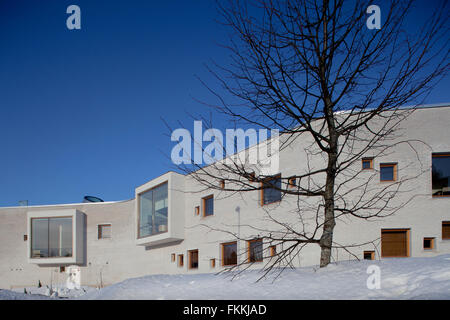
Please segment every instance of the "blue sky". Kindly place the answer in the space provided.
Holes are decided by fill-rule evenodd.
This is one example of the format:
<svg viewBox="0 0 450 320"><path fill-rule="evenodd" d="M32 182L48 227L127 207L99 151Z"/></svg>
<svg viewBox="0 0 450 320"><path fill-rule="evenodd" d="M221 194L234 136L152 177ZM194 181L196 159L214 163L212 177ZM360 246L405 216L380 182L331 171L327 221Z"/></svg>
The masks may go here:
<svg viewBox="0 0 450 320"><path fill-rule="evenodd" d="M227 31L214 21L217 17L214 1L209 0L143 1L53 0L39 1L1 0L0 5L0 206L14 206L21 200L28 200L30 205L80 202L84 195L96 195L107 201L133 198L135 187L173 168L168 156L173 145L161 117L176 128L178 120L188 123L186 113L199 113L207 115L209 111L192 98L208 98L208 93L196 79L194 74L209 80L204 64L212 59L225 63L229 54L216 44L224 40ZM82 29L74 31L66 29L66 7L74 3L81 7ZM450 102L449 79L438 85L427 103ZM427 4L422 1L418 12L427 11ZM423 15L417 14L418 23Z"/></svg>

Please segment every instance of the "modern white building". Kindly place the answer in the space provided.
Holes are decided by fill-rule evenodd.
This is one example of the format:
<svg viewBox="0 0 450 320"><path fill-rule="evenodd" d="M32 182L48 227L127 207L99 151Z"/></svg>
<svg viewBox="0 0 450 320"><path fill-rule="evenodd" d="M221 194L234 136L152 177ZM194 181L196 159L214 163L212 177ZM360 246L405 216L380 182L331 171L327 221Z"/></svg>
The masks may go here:
<svg viewBox="0 0 450 320"><path fill-rule="evenodd" d="M225 191L203 188L190 175L168 172L135 189L135 198L127 201L82 203L75 204L0 208L0 288L7 288L63 283L68 274L64 271L70 266L79 266L82 285L99 286L109 285L128 278L154 274L169 274L217 272L248 259L252 268L261 268L279 250L276 243L266 243L256 230L268 228L271 222L265 219L268 212L295 226L298 216L291 214L295 201L293 197L279 195L269 189L263 192L256 191L230 195ZM350 246L345 249L334 248L332 256L334 261L353 259L387 259L391 257L428 257L450 252L450 106L434 106L415 110L402 124L402 134L397 139L420 141L414 149L401 145L392 152L381 156L366 155L353 169L377 177L369 182L375 185L386 185L406 176L413 176L421 170L425 173L405 183L408 191L398 196L413 198L392 216L368 220L345 217L337 222L334 234L335 243ZM299 139L280 153L278 172L270 172L274 176L288 177L296 174L303 162L301 152L307 142ZM318 265L321 248L314 243L305 247L291 263L295 266ZM266 201L269 195L273 201ZM239 240L232 234L239 234Z"/></svg>

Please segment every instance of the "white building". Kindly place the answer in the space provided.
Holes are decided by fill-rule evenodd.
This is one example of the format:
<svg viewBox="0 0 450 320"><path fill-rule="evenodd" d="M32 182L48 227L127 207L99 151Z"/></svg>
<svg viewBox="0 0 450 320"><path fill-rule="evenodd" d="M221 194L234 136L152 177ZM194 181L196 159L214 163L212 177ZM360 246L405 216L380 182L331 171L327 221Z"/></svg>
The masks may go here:
<svg viewBox="0 0 450 320"><path fill-rule="evenodd" d="M128 278L154 274L200 273L217 272L250 256L253 268L261 268L279 248L260 239L255 227L270 228L265 214L276 215L295 225L296 220L291 213L295 200L287 196L274 203L266 204L264 198L265 193L256 191L231 196L220 190L203 190L190 175L168 172L135 189L135 198L127 201L86 203L59 205L0 208L0 289L54 283L63 283L68 275L63 271L69 266L76 265L80 267L82 285L100 286L115 283ZM365 259L386 259L393 256L416 257L427 257L450 252L450 106L437 106L418 109L402 123L402 136L395 139L421 140L414 150L404 146L396 147L394 152L380 156L367 155L354 170L362 170L378 178L371 181L374 185L386 185L402 177L413 176L421 169L425 173L405 183L408 191L398 196L414 198L394 215L379 219L354 219L346 217L337 222L333 238L336 243L352 246L346 249L333 248L333 260ZM305 141L300 139L279 154L279 171L270 174L288 177L297 173L302 156L298 151L304 148ZM304 248L292 262L296 267L319 264L320 247L314 243ZM230 233L239 233L241 240L237 241Z"/></svg>

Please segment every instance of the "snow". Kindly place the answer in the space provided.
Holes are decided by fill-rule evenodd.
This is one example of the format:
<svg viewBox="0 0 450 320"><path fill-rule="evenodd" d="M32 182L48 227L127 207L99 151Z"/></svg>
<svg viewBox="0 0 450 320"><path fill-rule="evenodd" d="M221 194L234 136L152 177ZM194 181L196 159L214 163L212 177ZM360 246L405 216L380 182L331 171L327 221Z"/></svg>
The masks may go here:
<svg viewBox="0 0 450 320"><path fill-rule="evenodd" d="M307 267L295 269L287 269L278 277L274 274L257 282L262 273L258 270L244 271L232 281L229 274L195 274L173 275L154 275L130 279L99 290L90 288L78 293L66 293L66 297L74 299L152 299L156 300L163 299L213 300L284 299L443 299L450 300L450 255L442 255L437 257L425 258L400 258L384 259L380 261L348 261L331 264L327 268ZM49 297L36 295L36 291L29 289L32 295L4 290L0 291L0 299L32 299L32 297L49 299ZM380 271L380 289L368 289L367 280L371 275L367 273L367 268L372 265L378 266Z"/></svg>

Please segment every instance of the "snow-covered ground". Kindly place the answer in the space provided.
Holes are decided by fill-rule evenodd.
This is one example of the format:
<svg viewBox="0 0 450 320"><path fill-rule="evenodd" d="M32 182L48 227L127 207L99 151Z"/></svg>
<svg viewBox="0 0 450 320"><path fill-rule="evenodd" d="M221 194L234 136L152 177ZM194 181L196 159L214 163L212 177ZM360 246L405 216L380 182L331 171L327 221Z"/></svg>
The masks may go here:
<svg viewBox="0 0 450 320"><path fill-rule="evenodd" d="M288 268L276 280L273 275L256 283L256 281L262 274L258 271L245 271L232 281L228 275L203 274L189 275L156 275L130 279L102 289L89 289L83 295L67 294L68 297L76 299L205 299L337 299L450 299L450 255L443 255L432 258L409 258L385 259L381 261L350 261L332 264L325 268L306 267L293 270ZM377 265L380 269L381 289L367 289L367 278L372 275L367 273L367 268L371 265ZM2 290L0 294L0 299L48 298L44 296L27 295Z"/></svg>

